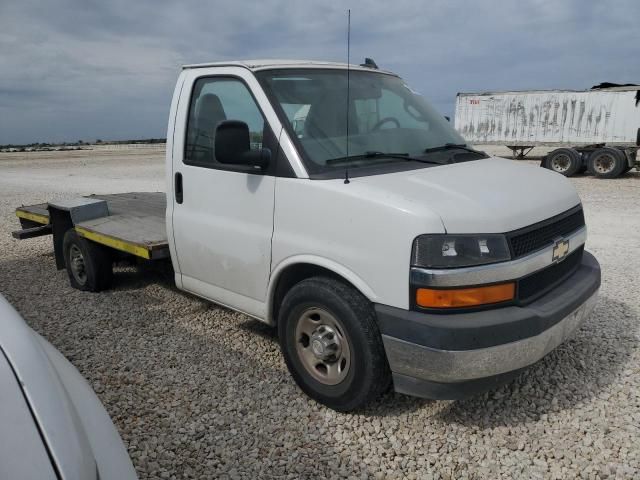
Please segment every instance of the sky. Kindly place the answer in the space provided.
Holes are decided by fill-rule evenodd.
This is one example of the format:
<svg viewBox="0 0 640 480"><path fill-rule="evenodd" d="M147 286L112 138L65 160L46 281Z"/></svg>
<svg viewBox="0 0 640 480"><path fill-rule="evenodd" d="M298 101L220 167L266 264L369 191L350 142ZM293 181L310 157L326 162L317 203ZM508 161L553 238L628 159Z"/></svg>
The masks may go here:
<svg viewBox="0 0 640 480"><path fill-rule="evenodd" d="M372 56L381 68L394 71L445 115L453 114L456 93L500 90L586 88L601 82L640 83L640 0L558 0L478 1L438 0L425 1L263 0L253 2L206 0L0 0L0 144L165 137L168 111L175 81L183 64L237 59L280 58L346 61L347 8L351 9L351 63L359 63Z"/></svg>

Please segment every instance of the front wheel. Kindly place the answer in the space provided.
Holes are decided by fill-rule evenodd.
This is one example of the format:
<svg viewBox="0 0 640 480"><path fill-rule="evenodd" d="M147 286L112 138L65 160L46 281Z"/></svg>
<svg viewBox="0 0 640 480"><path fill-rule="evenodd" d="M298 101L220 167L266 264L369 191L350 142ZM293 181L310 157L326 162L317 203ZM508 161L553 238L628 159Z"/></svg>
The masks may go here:
<svg viewBox="0 0 640 480"><path fill-rule="evenodd" d="M391 383L391 377L374 311L369 301L353 288L339 281L326 277L313 277L296 284L286 295L281 306L278 323L280 345L289 371L300 388L313 399L335 410L342 411L351 411L362 407L385 391Z"/></svg>

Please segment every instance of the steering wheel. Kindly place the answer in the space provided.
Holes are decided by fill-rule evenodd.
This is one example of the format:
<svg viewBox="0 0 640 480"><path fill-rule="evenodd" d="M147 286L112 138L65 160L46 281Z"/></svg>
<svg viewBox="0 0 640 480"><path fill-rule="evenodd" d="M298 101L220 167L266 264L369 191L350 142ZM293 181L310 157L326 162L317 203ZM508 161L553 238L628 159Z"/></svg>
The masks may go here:
<svg viewBox="0 0 640 480"><path fill-rule="evenodd" d="M394 117L385 117L378 121L371 129L371 131L375 131L379 130L381 126L385 124L390 122L395 124L395 128L400 128L400 124L398 120Z"/></svg>

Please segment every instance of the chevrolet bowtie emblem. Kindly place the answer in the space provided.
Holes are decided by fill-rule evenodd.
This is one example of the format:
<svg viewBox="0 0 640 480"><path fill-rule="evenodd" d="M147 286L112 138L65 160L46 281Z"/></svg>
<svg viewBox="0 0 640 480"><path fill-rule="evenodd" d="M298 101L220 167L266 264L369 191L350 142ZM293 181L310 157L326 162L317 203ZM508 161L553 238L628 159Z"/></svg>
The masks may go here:
<svg viewBox="0 0 640 480"><path fill-rule="evenodd" d="M565 258L569 251L569 240L557 240L553 248L552 255L552 261L555 262L559 261Z"/></svg>

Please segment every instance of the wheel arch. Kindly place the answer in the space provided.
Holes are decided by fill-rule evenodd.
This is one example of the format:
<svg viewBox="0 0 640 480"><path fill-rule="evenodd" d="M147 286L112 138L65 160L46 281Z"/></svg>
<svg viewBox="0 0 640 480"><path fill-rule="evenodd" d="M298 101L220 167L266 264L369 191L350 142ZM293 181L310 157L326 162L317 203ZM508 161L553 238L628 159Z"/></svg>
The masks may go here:
<svg viewBox="0 0 640 480"><path fill-rule="evenodd" d="M366 282L348 268L336 262L320 257L305 255L303 256L290 257L282 261L273 269L269 283L267 297L266 322L272 325L277 325L278 308L287 291L294 285L307 278L322 275L329 276L345 283L356 289L370 301L374 302L378 297Z"/></svg>

